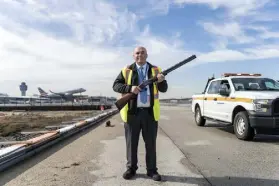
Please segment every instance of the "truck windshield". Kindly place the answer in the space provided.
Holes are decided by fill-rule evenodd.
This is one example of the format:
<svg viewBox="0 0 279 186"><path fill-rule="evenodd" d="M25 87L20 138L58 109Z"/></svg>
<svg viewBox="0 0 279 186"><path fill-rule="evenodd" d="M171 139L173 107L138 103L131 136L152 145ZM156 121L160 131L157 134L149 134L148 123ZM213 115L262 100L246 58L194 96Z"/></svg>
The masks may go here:
<svg viewBox="0 0 279 186"><path fill-rule="evenodd" d="M236 91L247 91L251 90L256 91L279 91L279 83L276 81L272 79L266 78L231 78L232 82Z"/></svg>

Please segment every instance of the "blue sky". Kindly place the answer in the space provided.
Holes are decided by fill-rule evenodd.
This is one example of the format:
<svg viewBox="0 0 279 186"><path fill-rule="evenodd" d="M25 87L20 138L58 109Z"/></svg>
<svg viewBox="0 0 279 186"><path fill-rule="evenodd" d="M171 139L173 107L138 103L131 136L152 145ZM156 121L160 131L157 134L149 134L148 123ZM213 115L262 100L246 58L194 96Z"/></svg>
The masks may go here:
<svg viewBox="0 0 279 186"><path fill-rule="evenodd" d="M1 86L1 93L7 93L11 95L20 95L19 84L24 80L28 86L27 95L38 94L37 86L46 90L61 91L81 87L86 88L89 95L97 95L118 96L112 90L112 83L122 67L133 62L132 53L134 47L140 45L145 46L149 54L149 62L160 66L164 69L188 57L193 54L197 55L197 59L165 77L169 83L169 92L161 94L161 98L172 97L188 97L195 93L203 91L207 78L213 74L218 77L225 72L238 72L261 73L266 76L279 80L278 70L279 46L279 23L278 2L274 0L251 0L247 1L237 0L232 1L220 0L126 0L119 1L113 0L100 1L80 0L68 1L64 0L1 0L0 5L0 56L2 66L0 70Z"/></svg>

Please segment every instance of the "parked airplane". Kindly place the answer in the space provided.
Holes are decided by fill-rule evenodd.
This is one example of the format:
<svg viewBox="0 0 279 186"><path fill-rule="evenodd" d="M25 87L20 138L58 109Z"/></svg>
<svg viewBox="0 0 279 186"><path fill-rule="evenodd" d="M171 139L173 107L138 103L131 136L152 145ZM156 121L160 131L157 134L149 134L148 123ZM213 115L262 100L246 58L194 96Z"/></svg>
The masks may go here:
<svg viewBox="0 0 279 186"><path fill-rule="evenodd" d="M0 93L0 96L8 96L8 94L4 93Z"/></svg>
<svg viewBox="0 0 279 186"><path fill-rule="evenodd" d="M7 95L0 95L0 104L23 104L36 103L40 103L49 102L49 98L41 98L34 96L12 96L5 94Z"/></svg>
<svg viewBox="0 0 279 186"><path fill-rule="evenodd" d="M49 94L42 89L43 88L38 87L38 89L40 93L40 97L54 98L55 99L60 98L64 99L68 101L73 101L74 98L79 97L81 96L79 96L73 95L73 94L85 92L86 90L82 88L75 89L67 91L61 92L54 92L50 90L51 94Z"/></svg>

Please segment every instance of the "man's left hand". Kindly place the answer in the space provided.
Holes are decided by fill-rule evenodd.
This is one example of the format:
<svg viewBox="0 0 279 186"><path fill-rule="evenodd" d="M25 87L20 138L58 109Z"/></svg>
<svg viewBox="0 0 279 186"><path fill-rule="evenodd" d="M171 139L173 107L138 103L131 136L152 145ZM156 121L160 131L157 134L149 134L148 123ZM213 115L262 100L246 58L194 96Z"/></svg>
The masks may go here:
<svg viewBox="0 0 279 186"><path fill-rule="evenodd" d="M158 81L158 83L163 82L161 81L165 80L165 76L163 74L159 74L157 75Z"/></svg>

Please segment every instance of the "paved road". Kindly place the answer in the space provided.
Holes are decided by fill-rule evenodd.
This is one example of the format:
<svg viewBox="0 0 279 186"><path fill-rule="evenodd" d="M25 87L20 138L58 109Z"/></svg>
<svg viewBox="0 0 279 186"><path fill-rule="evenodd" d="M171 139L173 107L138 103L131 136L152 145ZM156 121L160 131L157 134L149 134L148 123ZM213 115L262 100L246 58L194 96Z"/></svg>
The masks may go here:
<svg viewBox="0 0 279 186"><path fill-rule="evenodd" d="M209 122L206 127L199 127L195 125L193 115L191 112L190 107L184 106L186 107L174 107L162 108L162 119L160 125L163 130L183 152L196 167L208 180L211 184L220 186L229 185L245 186L252 185L279 185L279 136L258 136L255 141L251 142L240 141L234 136L232 127L229 127L215 123Z"/></svg>
<svg viewBox="0 0 279 186"><path fill-rule="evenodd" d="M163 176L163 183L154 182L145 176L145 163L144 158L145 154L142 137L140 141L139 158L139 175L135 180L127 181L122 179L122 174L125 168L125 145L123 133L123 125L121 124L119 115L112 117L111 122L116 126L108 128L103 125L67 140L62 143L57 145L1 174L0 175L0 185L38 185L42 186L47 185L119 185L128 185L132 186L141 185L216 185L220 186L235 185L239 186L243 185L248 186L253 185L279 185L279 146L279 137L261 136L253 142L247 142L238 140L231 132L231 127L216 127L216 124L209 123L208 126L202 128L195 125L189 107L185 106L183 107L163 107L160 125L162 130L159 132L158 143L158 167L160 172Z"/></svg>
<svg viewBox="0 0 279 186"><path fill-rule="evenodd" d="M176 186L181 185L185 186L190 185L210 185L203 177L187 160L184 155L163 132L159 132L157 147L159 172L163 175L163 182L156 182L148 178L145 174L145 152L142 137L140 141L139 156L139 166L138 177L134 180L123 180L122 175L125 170L125 153L124 128L120 121L120 116L116 115L110 120L114 127L105 127L104 124L86 133L80 134L76 137L67 140L60 144L56 145L40 154L8 170L0 175L0 185L15 186L13 185L28 186L44 186L59 185L75 186L80 185L85 186L90 185L111 186L130 185L128 186L149 185Z"/></svg>

